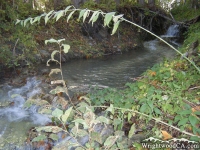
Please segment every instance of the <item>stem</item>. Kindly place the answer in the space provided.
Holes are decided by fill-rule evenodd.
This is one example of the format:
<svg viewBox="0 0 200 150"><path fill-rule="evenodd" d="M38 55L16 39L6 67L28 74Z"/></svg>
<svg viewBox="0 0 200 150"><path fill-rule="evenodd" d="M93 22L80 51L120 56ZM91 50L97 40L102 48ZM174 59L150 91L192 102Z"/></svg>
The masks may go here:
<svg viewBox="0 0 200 150"><path fill-rule="evenodd" d="M62 61L61 63L62 59L61 61L62 57L62 53L61 55L62 51L61 46L59 42L60 54L60 64L59 62L60 68L61 73L60 71L61 75L61 77L63 82L63 86L66 87L65 81L63 79L65 78L63 78L62 65Z"/></svg>
<svg viewBox="0 0 200 150"><path fill-rule="evenodd" d="M193 134L186 131L182 131L178 128L172 125L170 125L166 123L165 122L153 117L150 117L149 115L133 110L124 108L114 107L113 106L114 109L127 111L136 113L140 115L144 116L148 118L150 118L154 120L155 120L155 121L170 127L184 134L191 136L195 136L199 138L200 138L200 136L196 135ZM108 108L111 106L93 106L95 109L95 107L98 108Z"/></svg>
<svg viewBox="0 0 200 150"><path fill-rule="evenodd" d="M183 54L170 44L166 41L160 37L146 29L138 25L137 24L130 21L122 17L123 18L119 18L123 21L125 21L133 25L138 27L147 32L154 36L166 44L174 50L189 62L197 69L200 74L200 68L196 66L194 62L193 62L189 59Z"/></svg>

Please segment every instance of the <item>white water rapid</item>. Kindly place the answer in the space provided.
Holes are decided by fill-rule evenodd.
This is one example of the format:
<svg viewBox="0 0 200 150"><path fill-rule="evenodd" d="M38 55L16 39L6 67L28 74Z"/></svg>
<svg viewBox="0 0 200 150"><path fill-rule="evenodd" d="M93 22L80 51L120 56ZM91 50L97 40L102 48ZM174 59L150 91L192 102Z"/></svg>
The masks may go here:
<svg viewBox="0 0 200 150"><path fill-rule="evenodd" d="M14 88L10 86L4 86L4 88L0 90L0 105L1 103L0 110L0 149L16 149L16 145L23 145L27 137L26 138L26 133L31 127L39 125L43 125L51 121L47 116L43 115L37 113L37 107L33 106L28 109L23 107L26 100L32 97L41 92L41 90L39 86L40 85L40 81L36 80L36 78L29 78L24 86L16 88Z"/></svg>

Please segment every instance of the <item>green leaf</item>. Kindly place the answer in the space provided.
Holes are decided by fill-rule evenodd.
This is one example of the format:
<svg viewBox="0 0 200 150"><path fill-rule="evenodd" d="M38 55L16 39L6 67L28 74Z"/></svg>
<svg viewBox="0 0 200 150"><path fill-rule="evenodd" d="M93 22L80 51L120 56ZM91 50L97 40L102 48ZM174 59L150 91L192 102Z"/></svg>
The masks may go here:
<svg viewBox="0 0 200 150"><path fill-rule="evenodd" d="M190 137L191 142L192 141L196 141L194 142L196 143L200 142L200 138L196 136L194 136Z"/></svg>
<svg viewBox="0 0 200 150"><path fill-rule="evenodd" d="M122 120L121 120L117 118L116 117L113 121L114 129L116 130L121 123L122 125Z"/></svg>
<svg viewBox="0 0 200 150"><path fill-rule="evenodd" d="M194 126L195 127L197 122L198 122L197 118L195 116L191 115L189 116L189 120L193 127Z"/></svg>
<svg viewBox="0 0 200 150"><path fill-rule="evenodd" d="M112 113L113 115L114 113L114 111L113 104L110 104L110 107L109 107L105 110L108 111Z"/></svg>
<svg viewBox="0 0 200 150"><path fill-rule="evenodd" d="M90 11L90 10L86 10L86 11L83 16L83 21L84 23L87 16L88 18Z"/></svg>
<svg viewBox="0 0 200 150"><path fill-rule="evenodd" d="M152 111L153 109L154 105L153 107L153 101L149 100L148 99L147 103L151 109Z"/></svg>
<svg viewBox="0 0 200 150"><path fill-rule="evenodd" d="M134 135L136 130L135 123L131 126L131 128L129 132L128 137L130 138Z"/></svg>
<svg viewBox="0 0 200 150"><path fill-rule="evenodd" d="M62 120L65 124L71 112L73 107L70 107L69 109L65 111L65 112L61 117Z"/></svg>
<svg viewBox="0 0 200 150"><path fill-rule="evenodd" d="M184 125L188 122L188 118L185 118L183 119L178 122L178 126Z"/></svg>
<svg viewBox="0 0 200 150"><path fill-rule="evenodd" d="M119 21L119 18L123 17L123 14L120 15L114 16L113 17L114 24L115 23Z"/></svg>
<svg viewBox="0 0 200 150"><path fill-rule="evenodd" d="M90 133L90 135L92 140L97 142L101 144L103 143L101 134L97 132L93 131Z"/></svg>
<svg viewBox="0 0 200 150"><path fill-rule="evenodd" d="M64 44L62 44L64 53L68 53L69 49L70 49L70 45Z"/></svg>
<svg viewBox="0 0 200 150"><path fill-rule="evenodd" d="M56 19L57 22L59 18L60 19L64 14L64 10L61 10L55 13Z"/></svg>
<svg viewBox="0 0 200 150"><path fill-rule="evenodd" d="M64 11L66 15L67 11L73 6L67 6Z"/></svg>
<svg viewBox="0 0 200 150"><path fill-rule="evenodd" d="M68 93L68 89L60 86L57 86L56 88L50 91L50 94L55 94L63 92L64 93ZM63 81L63 80L62 79L62 81Z"/></svg>
<svg viewBox="0 0 200 150"><path fill-rule="evenodd" d="M60 70L62 69L57 68L55 69L51 69L50 73L49 74L50 77L54 72L56 74L62 71Z"/></svg>
<svg viewBox="0 0 200 150"><path fill-rule="evenodd" d="M109 28L109 24L113 16L114 14L115 16L115 12L109 12L111 13L107 13L105 16L104 21L104 26L108 26Z"/></svg>
<svg viewBox="0 0 200 150"><path fill-rule="evenodd" d="M155 107L154 110L156 114L161 115L161 113L160 109L159 109Z"/></svg>
<svg viewBox="0 0 200 150"><path fill-rule="evenodd" d="M40 107L42 108L39 108L38 113L41 114L45 114L49 115L52 114L52 110L44 107Z"/></svg>
<svg viewBox="0 0 200 150"><path fill-rule="evenodd" d="M95 16L97 16L97 14L101 13L98 11L94 11L89 21L89 23L93 20ZM97 20L93 21L94 22ZM97 18L98 18L99 17L97 17Z"/></svg>
<svg viewBox="0 0 200 150"><path fill-rule="evenodd" d="M79 15L78 20L80 20L82 16L83 16L86 11L86 9L84 9L80 11Z"/></svg>
<svg viewBox="0 0 200 150"><path fill-rule="evenodd" d="M146 112L147 111L148 105L147 104L143 104L140 108L140 112Z"/></svg>
<svg viewBox="0 0 200 150"><path fill-rule="evenodd" d="M103 116L100 116L96 118L96 120L101 122L102 123L110 124L111 122L111 120Z"/></svg>
<svg viewBox="0 0 200 150"><path fill-rule="evenodd" d="M58 43L62 43L60 42L65 41L65 38L58 40Z"/></svg>
<svg viewBox="0 0 200 150"><path fill-rule="evenodd" d="M84 127L84 129L88 129L89 126L87 124L85 120L81 119L78 119L71 121L74 122L78 124L82 124Z"/></svg>
<svg viewBox="0 0 200 150"><path fill-rule="evenodd" d="M104 146L109 147L110 147L116 142L117 138L116 136L111 136L109 137L108 137L104 143Z"/></svg>
<svg viewBox="0 0 200 150"><path fill-rule="evenodd" d="M182 119L183 117L180 115L176 115L174 121L176 122Z"/></svg>
<svg viewBox="0 0 200 150"><path fill-rule="evenodd" d="M87 135L89 135L89 134L86 130L80 129L78 129L78 135L76 136L83 137Z"/></svg>
<svg viewBox="0 0 200 150"><path fill-rule="evenodd" d="M112 32L112 34L110 35L112 35L116 32L121 21L119 19L114 25Z"/></svg>
<svg viewBox="0 0 200 150"><path fill-rule="evenodd" d="M16 25L20 22L22 21L18 19L17 19L15 25Z"/></svg>
<svg viewBox="0 0 200 150"><path fill-rule="evenodd" d="M68 15L67 20L67 24L69 20L75 11L76 10L73 11Z"/></svg>
<svg viewBox="0 0 200 150"><path fill-rule="evenodd" d="M51 60L55 60L54 57L55 54L60 52L58 50L54 50L51 54Z"/></svg>
<svg viewBox="0 0 200 150"><path fill-rule="evenodd" d="M52 112L52 114L53 116L59 119L61 119L59 118L63 115L63 111L57 108Z"/></svg>
<svg viewBox="0 0 200 150"><path fill-rule="evenodd" d="M194 114L199 115L200 115L200 111L195 111Z"/></svg>
<svg viewBox="0 0 200 150"><path fill-rule="evenodd" d="M55 11L54 10L50 11L47 15L46 13L45 20L45 26L50 18L49 16Z"/></svg>
<svg viewBox="0 0 200 150"><path fill-rule="evenodd" d="M177 114L184 115L191 114L192 112L192 110L180 110L182 111L178 111Z"/></svg>
<svg viewBox="0 0 200 150"><path fill-rule="evenodd" d="M113 16L116 12L109 12L111 13L107 13L105 16L104 21L104 26L108 26L109 28L109 24Z"/></svg>
<svg viewBox="0 0 200 150"><path fill-rule="evenodd" d="M59 141L57 140L59 139L57 134L50 134L49 138L50 138L55 141Z"/></svg>
<svg viewBox="0 0 200 150"><path fill-rule="evenodd" d="M57 132L63 131L63 129L57 126L44 126L42 127L36 127L34 128L38 131L36 132L41 132L42 131L46 132L59 133Z"/></svg>
<svg viewBox="0 0 200 150"><path fill-rule="evenodd" d="M44 135L40 135L36 137L31 141L34 142L42 141L48 138Z"/></svg>
<svg viewBox="0 0 200 150"><path fill-rule="evenodd" d="M52 38L48 40L45 40L45 44L50 43L58 43L58 41Z"/></svg>

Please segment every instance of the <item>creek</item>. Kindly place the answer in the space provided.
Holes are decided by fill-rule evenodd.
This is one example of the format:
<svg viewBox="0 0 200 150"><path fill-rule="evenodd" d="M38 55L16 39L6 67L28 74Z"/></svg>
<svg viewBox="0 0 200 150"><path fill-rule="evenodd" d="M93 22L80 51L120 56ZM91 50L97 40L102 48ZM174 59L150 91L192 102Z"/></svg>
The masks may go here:
<svg viewBox="0 0 200 150"><path fill-rule="evenodd" d="M121 55L110 56L97 59L81 60L73 60L63 65L63 74L65 79L67 79L67 84L70 90L75 91L82 91L86 90L90 86L110 87L123 88L126 82L131 82L133 77L137 77L143 73L146 70L150 68L155 64L161 62L165 58L171 58L175 56L175 52L171 49L162 43L158 40L154 40L152 41L144 42L144 48L125 53ZM9 150L14 149L31 150L31 147L24 144L28 130L32 127L36 126L43 125L51 121L51 119L44 115L37 113L38 108L35 106L28 108L23 107L25 101L41 92L41 81L38 81L35 77L27 79L27 83L21 87L13 87L6 85L0 89L0 104L3 106L0 106L0 149L7 149ZM45 67L44 65L39 67ZM50 66L53 68L56 66ZM26 147L20 146L22 145ZM171 35L171 29L170 32Z"/></svg>

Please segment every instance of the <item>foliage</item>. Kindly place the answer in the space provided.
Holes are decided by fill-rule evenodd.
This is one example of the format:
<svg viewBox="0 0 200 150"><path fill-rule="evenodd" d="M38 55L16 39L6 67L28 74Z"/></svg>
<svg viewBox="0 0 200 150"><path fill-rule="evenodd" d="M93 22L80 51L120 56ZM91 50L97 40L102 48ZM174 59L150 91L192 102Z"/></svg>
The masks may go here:
<svg viewBox="0 0 200 150"><path fill-rule="evenodd" d="M173 8L171 11L172 15L174 16L175 20L180 21L186 21L192 19L200 14L200 9L193 9L192 10L191 5L188 1L188 4L182 4L178 6L174 7Z"/></svg>
<svg viewBox="0 0 200 150"><path fill-rule="evenodd" d="M200 119L198 115L196 115L200 113L199 109L194 106L198 103L199 91L195 87L199 87L198 83L200 82L198 72L190 67L185 61L176 60L171 62L166 61L162 64L154 66L151 70L147 70L143 75L143 76L137 79L136 78L137 82L133 83L126 83L127 88L121 91L117 90L109 89L98 91L89 94L93 105L97 105L112 104L117 107L132 108L132 109L148 115L150 117L158 118L166 122L171 125L175 125L182 130L193 132L194 135L200 133L200 131L197 127L200 122Z"/></svg>
<svg viewBox="0 0 200 150"><path fill-rule="evenodd" d="M200 27L200 22L196 22L198 23L192 24L189 28L189 29L186 34L187 36L186 40L184 42L183 47L184 51L189 50L189 46L196 41L200 39L200 32L199 25ZM199 44L197 49L199 50L198 52L200 53L200 46Z"/></svg>
<svg viewBox="0 0 200 150"><path fill-rule="evenodd" d="M33 62L35 61L34 55L35 51L36 43L33 37L34 29L35 31L35 26L32 26L28 28L24 28L20 26L15 26L14 23L17 17L22 18L27 17L31 11L33 15L37 15L37 11L34 11L29 8L32 7L28 4L25 4L20 1L18 1L15 3L10 3L10 1L5 1L1 3L2 8L0 12L0 23L1 21L0 27L0 31L1 35L5 35L2 37L0 37L1 50L0 55L0 62L6 66L9 67L13 67L21 65L19 64L25 65L29 65ZM21 10L19 13L18 9Z"/></svg>

